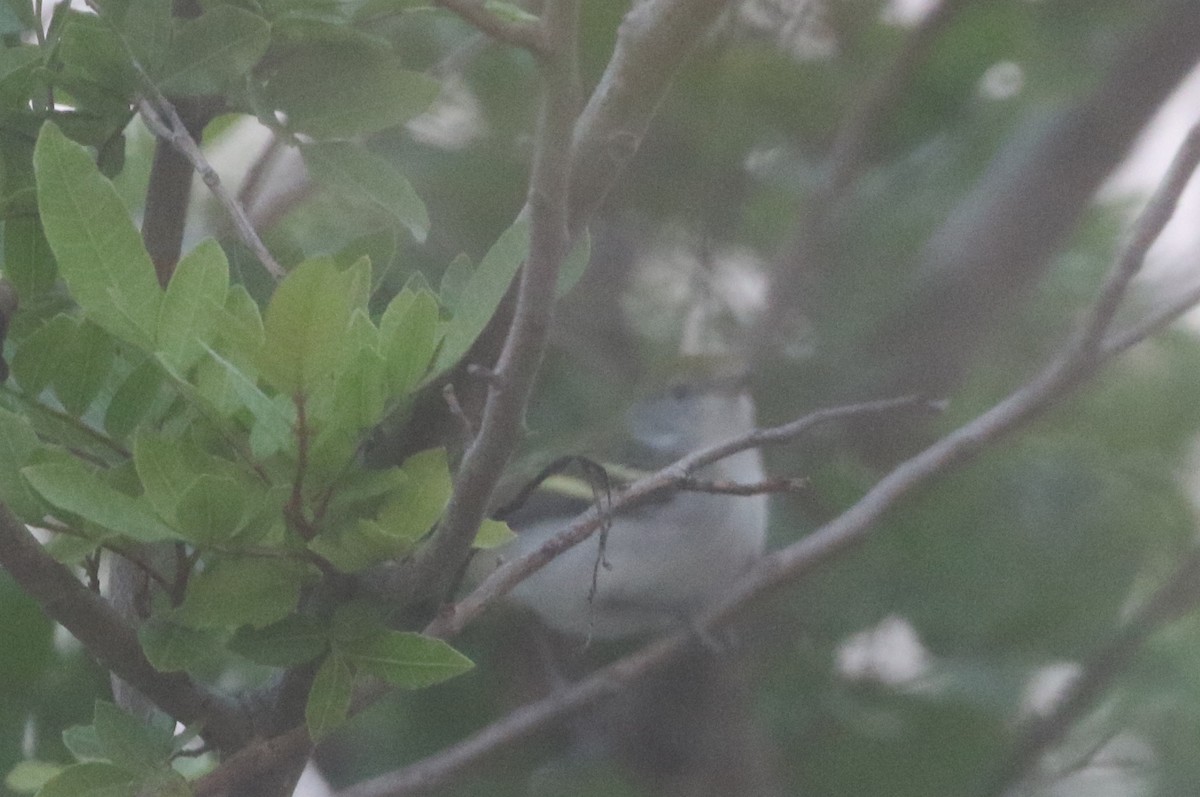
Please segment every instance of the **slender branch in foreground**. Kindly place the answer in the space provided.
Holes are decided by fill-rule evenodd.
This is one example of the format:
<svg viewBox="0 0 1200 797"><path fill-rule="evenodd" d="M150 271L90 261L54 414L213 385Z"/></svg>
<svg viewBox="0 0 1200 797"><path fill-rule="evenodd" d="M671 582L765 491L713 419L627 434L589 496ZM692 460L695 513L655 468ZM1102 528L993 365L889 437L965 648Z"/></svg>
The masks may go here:
<svg viewBox="0 0 1200 797"><path fill-rule="evenodd" d="M928 406L928 402L918 397L908 396L817 410L782 426L754 430L749 433L691 453L664 468L638 480L617 495L601 509L593 507L534 551L499 567L458 603L444 608L424 630L427 635L443 638L454 637L490 605L564 551L586 540L614 513L638 504L666 491L681 489L691 481L692 474L702 467L747 449L790 442L818 426L849 418Z"/></svg>
<svg viewBox="0 0 1200 797"><path fill-rule="evenodd" d="M512 21L500 17L488 9L485 3L478 0L435 0L436 4L448 9L479 30L495 40L526 49L536 54L545 54L546 44L541 28L537 23Z"/></svg>
<svg viewBox="0 0 1200 797"><path fill-rule="evenodd" d="M633 6L620 25L613 54L598 84L579 118L573 144L569 223L572 234L577 234L605 197L635 153L676 72L720 14L729 4L729 0L644 0Z"/></svg>
<svg viewBox="0 0 1200 797"><path fill-rule="evenodd" d="M186 724L202 723L204 738L215 747L225 750L237 749L251 737L252 731L248 718L231 702L199 685L182 673L160 673L148 661L133 630L104 598L88 589L64 566L51 557L23 524L0 503L0 563L24 592L36 601L46 615L66 628L101 664L137 690L170 716Z"/></svg>
<svg viewBox="0 0 1200 797"><path fill-rule="evenodd" d="M557 0L546 4L542 14L547 46L541 58L544 93L526 208L530 219L530 253L521 271L513 319L491 379L479 431L466 450L455 478L454 490L439 528L414 559L410 596L442 598L469 549L502 472L519 441L522 418L545 348L553 309L558 271L570 248L567 221L570 140L577 113L578 90L576 42L578 21L578 0Z"/></svg>
<svg viewBox="0 0 1200 797"><path fill-rule="evenodd" d="M1168 169L1167 173L1136 222L1129 236L1129 243L1125 246L1088 318L1081 327L1077 345L1085 348L1099 346L1114 317L1131 281L1141 268L1144 254L1158 237L1173 215L1181 195L1200 161L1200 121L1191 127Z"/></svg>
<svg viewBox="0 0 1200 797"><path fill-rule="evenodd" d="M799 541L764 557L736 585L724 603L693 619L692 626L700 632L731 621L771 593L793 583L869 538L882 516L905 498L974 456L997 439L1021 427L1134 342L1125 335L1120 348L1106 344L1072 345L1026 384L988 410L894 468L844 513ZM339 793L338 797L397 797L424 792L455 777L498 749L512 744L681 655L694 640L694 630L666 636L600 670L576 684L515 711L460 742L406 768L387 773ZM1115 261L1117 265L1100 296L1108 296L1110 283L1119 279L1127 287L1124 263L1133 261L1136 273L1154 239L1133 235ZM1169 215L1186 181L1167 179L1134 227L1141 230L1147 216ZM467 599L486 600L480 591L494 588L524 561L541 554L554 540L536 552L499 569ZM555 540L562 539L587 523L599 521L592 511ZM717 459L732 442L691 456ZM433 630L455 628L453 615L436 619ZM1157 327L1146 327L1147 335Z"/></svg>
<svg viewBox="0 0 1200 797"><path fill-rule="evenodd" d="M1200 551L1193 551L1176 571L1121 627L1109 642L1093 651L1084 664L1082 670L1048 714L1034 718L1019 735L1017 743L981 792L982 797L1000 797L1028 776L1046 751L1059 742L1074 725L1103 695L1116 678L1126 669L1151 636L1160 628L1196 608L1200 601Z"/></svg>
<svg viewBox="0 0 1200 797"><path fill-rule="evenodd" d="M261 240L240 203L223 185L218 174L204 156L198 145L187 130L172 104L155 89L153 99L142 98L138 103L139 114L149 129L157 136L167 141L190 162L205 184L225 209L239 238L252 251L269 274L280 280L287 274Z"/></svg>

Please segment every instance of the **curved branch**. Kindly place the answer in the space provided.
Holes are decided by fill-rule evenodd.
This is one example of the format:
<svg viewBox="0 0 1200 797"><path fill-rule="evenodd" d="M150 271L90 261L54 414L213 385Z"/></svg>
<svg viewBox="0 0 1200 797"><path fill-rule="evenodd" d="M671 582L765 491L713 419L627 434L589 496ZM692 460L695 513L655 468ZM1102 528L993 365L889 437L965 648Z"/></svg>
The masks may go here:
<svg viewBox="0 0 1200 797"><path fill-rule="evenodd" d="M7 508L0 504L0 563L22 589L37 602L47 616L62 625L105 667L132 686L166 713L183 723L203 725L203 737L220 750L238 749L253 735L249 720L235 705L193 681L184 673L160 673L148 661L133 630L106 600L80 583L68 569L50 556L27 529Z"/></svg>

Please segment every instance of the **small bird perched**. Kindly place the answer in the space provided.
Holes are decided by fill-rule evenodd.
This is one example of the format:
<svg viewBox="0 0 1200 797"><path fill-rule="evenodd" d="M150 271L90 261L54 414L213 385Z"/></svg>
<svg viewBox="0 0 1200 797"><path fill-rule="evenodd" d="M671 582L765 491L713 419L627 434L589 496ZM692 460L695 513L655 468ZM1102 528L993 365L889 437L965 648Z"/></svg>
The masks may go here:
<svg viewBox="0 0 1200 797"><path fill-rule="evenodd" d="M686 623L689 618L713 605L764 550L767 520L767 497L681 491L615 515L600 550L600 533L566 551L514 588L510 598L534 611L550 628L573 635L609 639L657 632ZM634 465L647 470L662 467L692 451L751 431L755 426L754 402L741 387L717 382L701 385L682 385L633 406L627 416ZM519 536L499 554L507 559L523 556L565 528L585 505L579 501L549 514L535 504L507 518ZM712 464L694 474L698 480L756 483L764 479L761 454L749 449Z"/></svg>

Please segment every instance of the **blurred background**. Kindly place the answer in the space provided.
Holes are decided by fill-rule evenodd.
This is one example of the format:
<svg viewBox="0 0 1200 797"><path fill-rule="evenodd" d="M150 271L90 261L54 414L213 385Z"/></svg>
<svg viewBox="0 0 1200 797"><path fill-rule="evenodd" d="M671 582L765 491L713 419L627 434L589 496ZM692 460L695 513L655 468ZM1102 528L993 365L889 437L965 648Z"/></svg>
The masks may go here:
<svg viewBox="0 0 1200 797"><path fill-rule="evenodd" d="M561 304L516 471L565 453L587 453L612 434L625 409L697 357L746 367L763 424L778 424L821 406L915 392L950 400L945 414L846 425L767 452L769 474L809 479L803 492L772 498L771 548L790 544L840 513L893 465L1005 396L1058 350L1105 275L1125 231L1200 109L1200 2L1126 0L743 0L734 3L681 71L639 152L593 222L590 269ZM737 732L779 794L924 796L980 794L985 776L1003 763L1021 722L1048 710L1088 654L1109 640L1130 606L1162 580L1193 541L1200 423L1200 344L1186 325L1139 347L1035 423L893 512L870 542L762 606L737 632L737 689L699 723L716 732ZM413 279L452 290L459 252L477 262L524 204L538 79L529 56L489 42L446 13L417 8L388 16L363 35L387 38L410 66L437 76L444 88L432 111L370 143L410 179L430 212L429 238L417 244L385 210L313 183L299 159L251 117L223 117L208 128L206 147L228 184L239 187L270 247L284 263L317 253L369 253L381 278L380 303ZM1189 616L1154 636L1122 677L1014 795L1169 795L1193 793L1200 776L1200 622ZM389 697L323 746L317 763L334 787L426 757L519 705L532 689L522 679L531 642L519 619L498 610L472 627L459 646L480 665L470 675L419 693ZM0 648L0 771L26 756L56 759L59 729L87 719L108 681L2 577L0 607L7 641ZM446 794L694 795L705 761L689 761L689 778L674 778L623 753L581 755L576 734L553 730L482 768ZM1200 279L1200 192L1194 186L1158 245L1123 320ZM629 2L584 2L581 47L585 88L600 78ZM117 184L135 212L144 195L153 140L134 121ZM219 207L197 187L187 239L227 234ZM598 646L575 664L583 670L620 652ZM666 676L704 691L705 675L685 671ZM269 289L250 268L242 279L261 295Z"/></svg>

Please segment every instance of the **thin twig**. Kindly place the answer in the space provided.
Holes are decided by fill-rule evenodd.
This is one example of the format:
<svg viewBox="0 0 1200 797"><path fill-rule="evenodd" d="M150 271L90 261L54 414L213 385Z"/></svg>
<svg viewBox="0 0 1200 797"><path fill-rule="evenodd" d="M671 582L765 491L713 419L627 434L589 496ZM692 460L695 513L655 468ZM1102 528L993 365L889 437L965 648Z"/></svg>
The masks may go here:
<svg viewBox="0 0 1200 797"><path fill-rule="evenodd" d="M490 605L561 553L588 538L614 513L638 504L664 492L676 489L702 467L747 449L790 442L818 426L850 418L928 406L928 402L918 397L908 396L817 410L789 423L772 428L756 429L749 433L691 453L662 469L634 482L630 487L614 497L605 509L592 508L532 552L499 567L462 600L442 612L423 632L429 635L445 638L454 637Z"/></svg>
<svg viewBox="0 0 1200 797"><path fill-rule="evenodd" d="M273 257L250 222L244 208L222 184L218 174L209 163L187 129L174 106L162 92L142 65L121 31L108 17L94 0L86 0L88 7L110 26L121 46L128 62L142 84L144 95L137 103L139 114L149 129L158 137L165 140L190 162L205 184L227 212L240 239L254 253L268 273L281 280L287 273Z"/></svg>
<svg viewBox="0 0 1200 797"><path fill-rule="evenodd" d="M1144 261L1144 254L1158 237L1175 212L1180 197L1200 161L1200 121L1192 126L1173 159L1165 176L1136 222L1091 312L1079 331L1077 346L1087 350L1099 347L1132 280L1140 270Z"/></svg>
<svg viewBox="0 0 1200 797"><path fill-rule="evenodd" d="M240 239L252 251L268 273L277 279L282 279L287 273L269 251L253 227L244 209L222 184L218 174L204 156L198 145L188 132L173 105L154 88L154 99L143 98L137 102L140 115L147 127L157 136L167 141L188 160L211 192L226 210Z"/></svg>
<svg viewBox="0 0 1200 797"><path fill-rule="evenodd" d="M752 483L741 483L729 481L712 481L687 478L676 485L675 489L682 491L741 496L750 496L779 493L795 492L806 489L811 485L807 478L774 478Z"/></svg>
<svg viewBox="0 0 1200 797"><path fill-rule="evenodd" d="M500 17L488 9L485 3L474 0L435 0L436 4L448 9L479 30L495 40L523 48L537 54L545 54L547 46L543 32L537 23L512 21Z"/></svg>

